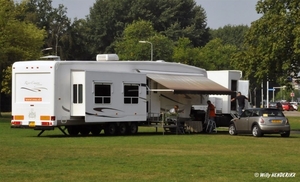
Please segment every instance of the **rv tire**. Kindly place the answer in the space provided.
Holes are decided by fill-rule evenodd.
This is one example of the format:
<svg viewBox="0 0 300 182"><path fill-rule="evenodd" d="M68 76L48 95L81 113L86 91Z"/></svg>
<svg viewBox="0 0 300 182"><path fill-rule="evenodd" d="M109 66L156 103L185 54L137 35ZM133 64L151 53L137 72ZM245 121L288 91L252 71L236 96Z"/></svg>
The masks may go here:
<svg viewBox="0 0 300 182"><path fill-rule="evenodd" d="M129 132L128 130L129 134L136 134L138 131L138 127L137 123L131 123L129 126Z"/></svg>
<svg viewBox="0 0 300 182"><path fill-rule="evenodd" d="M102 130L101 126L94 126L91 128L91 132L93 136L97 136L100 135L100 134Z"/></svg>
<svg viewBox="0 0 300 182"><path fill-rule="evenodd" d="M90 131L90 128L86 126L81 126L80 129L80 133L82 136L86 136L89 135Z"/></svg>
<svg viewBox="0 0 300 182"><path fill-rule="evenodd" d="M117 129L117 127L115 123L108 123L105 127L104 131L105 135L110 135L108 136L116 135L117 131L116 133Z"/></svg>
<svg viewBox="0 0 300 182"><path fill-rule="evenodd" d="M70 136L77 136L79 132L79 128L76 126L69 126L68 125L67 130Z"/></svg>
<svg viewBox="0 0 300 182"><path fill-rule="evenodd" d="M120 135L126 135L128 130L128 124L126 123L120 123L118 127L118 131Z"/></svg>

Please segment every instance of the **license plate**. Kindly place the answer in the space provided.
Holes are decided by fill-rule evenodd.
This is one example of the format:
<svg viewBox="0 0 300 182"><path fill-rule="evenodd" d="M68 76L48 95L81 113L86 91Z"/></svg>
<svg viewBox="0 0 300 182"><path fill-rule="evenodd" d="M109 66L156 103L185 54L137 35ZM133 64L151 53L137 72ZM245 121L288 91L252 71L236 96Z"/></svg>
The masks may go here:
<svg viewBox="0 0 300 182"><path fill-rule="evenodd" d="M272 120L272 123L281 123L281 120Z"/></svg>
<svg viewBox="0 0 300 182"><path fill-rule="evenodd" d="M29 123L29 127L35 127L35 122L34 121L30 121Z"/></svg>

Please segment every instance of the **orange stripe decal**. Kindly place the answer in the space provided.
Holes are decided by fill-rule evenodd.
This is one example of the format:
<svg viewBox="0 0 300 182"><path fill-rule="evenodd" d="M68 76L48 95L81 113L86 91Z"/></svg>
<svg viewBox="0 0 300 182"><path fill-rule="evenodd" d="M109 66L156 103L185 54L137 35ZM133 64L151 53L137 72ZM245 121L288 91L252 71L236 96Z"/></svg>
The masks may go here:
<svg viewBox="0 0 300 182"><path fill-rule="evenodd" d="M31 98L28 97L23 99L27 102L30 101L34 101L41 102L42 100L42 98L34 97L29 97Z"/></svg>

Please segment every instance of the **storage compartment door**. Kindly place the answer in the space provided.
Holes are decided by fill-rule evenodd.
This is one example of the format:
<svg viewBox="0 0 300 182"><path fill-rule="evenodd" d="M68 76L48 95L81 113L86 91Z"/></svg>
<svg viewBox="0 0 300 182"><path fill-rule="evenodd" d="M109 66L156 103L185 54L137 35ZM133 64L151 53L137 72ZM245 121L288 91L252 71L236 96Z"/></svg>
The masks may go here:
<svg viewBox="0 0 300 182"><path fill-rule="evenodd" d="M85 71L72 71L71 74L71 116L85 116L85 75Z"/></svg>

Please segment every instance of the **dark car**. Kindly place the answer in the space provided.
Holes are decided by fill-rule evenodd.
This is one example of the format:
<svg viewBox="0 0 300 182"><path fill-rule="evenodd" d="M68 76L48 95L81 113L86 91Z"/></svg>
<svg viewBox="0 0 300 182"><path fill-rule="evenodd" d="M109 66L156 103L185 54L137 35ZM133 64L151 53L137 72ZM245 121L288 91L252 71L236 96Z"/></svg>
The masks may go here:
<svg viewBox="0 0 300 182"><path fill-rule="evenodd" d="M281 103L279 102L269 102L269 108L273 108L278 109L282 111L283 111L283 108Z"/></svg>
<svg viewBox="0 0 300 182"><path fill-rule="evenodd" d="M250 133L254 136L259 137L264 135L265 134L279 134L283 137L289 137L290 135L290 126L288 120L284 115L282 111L278 109L266 108L256 108L254 109L247 109L241 114L240 118L236 118L232 119L229 128L229 134L232 135L240 134L245 133L245 134Z"/></svg>

